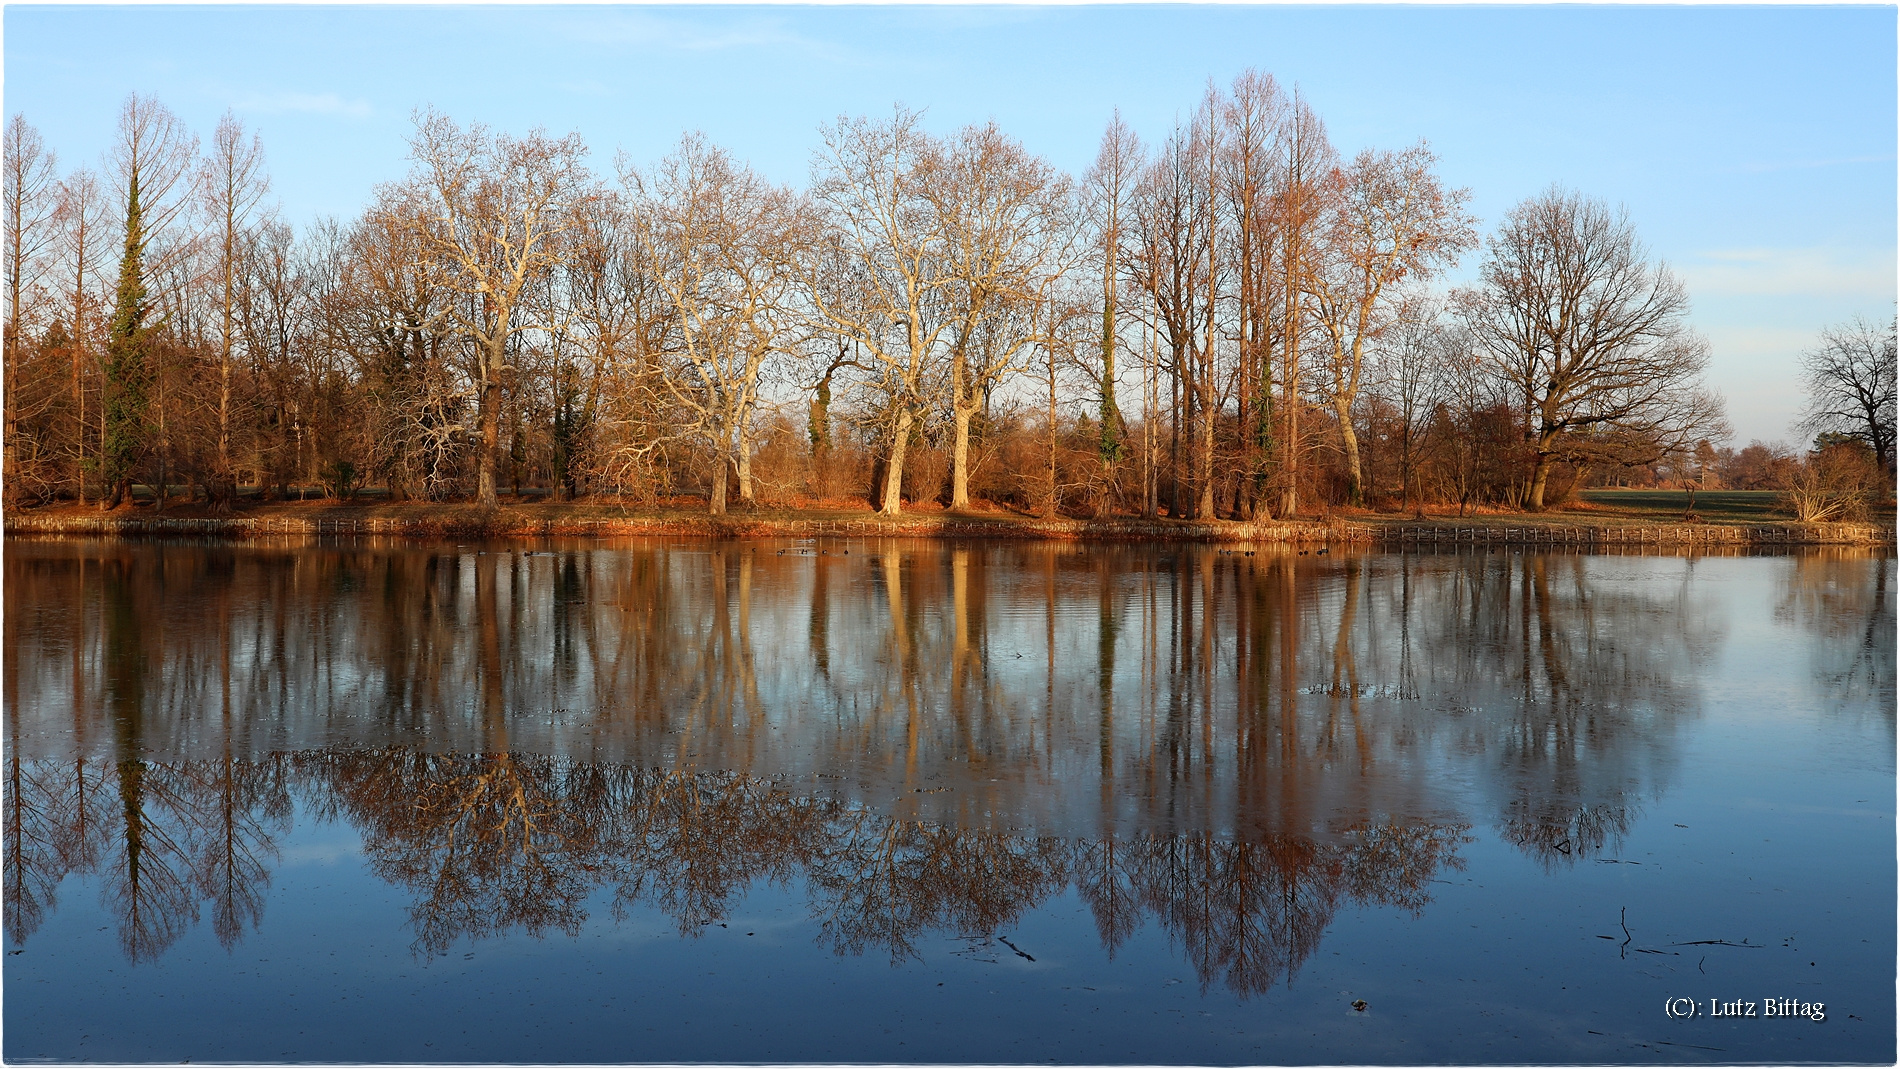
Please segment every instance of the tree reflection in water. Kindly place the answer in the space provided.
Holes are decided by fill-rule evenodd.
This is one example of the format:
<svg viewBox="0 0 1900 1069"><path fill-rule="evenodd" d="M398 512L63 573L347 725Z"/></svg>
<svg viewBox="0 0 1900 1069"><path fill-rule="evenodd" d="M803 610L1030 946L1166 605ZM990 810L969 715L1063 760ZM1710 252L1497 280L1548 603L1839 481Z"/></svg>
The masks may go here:
<svg viewBox="0 0 1900 1069"><path fill-rule="evenodd" d="M1836 550L1788 559L1779 587L1775 615L1778 622L1793 624L1815 640L1807 644L1813 675L1837 707L1869 707L1883 712L1891 736L1894 726L1896 616L1890 593L1894 559L1860 550Z"/></svg>
<svg viewBox="0 0 1900 1069"><path fill-rule="evenodd" d="M362 832L367 868L414 896L409 911L417 954L440 955L457 941L511 933L578 935L596 890L610 890L616 920L638 905L658 909L690 937L723 918L754 883L803 883L820 940L838 954L915 958L920 938L943 934L994 936L1072 884L1094 912L1111 953L1150 917L1180 943L1203 982L1254 994L1292 977L1342 905L1388 904L1417 912L1431 900L1425 888L1442 868L1458 868L1462 826L1371 825L1346 829L1330 843L1279 835L1252 842L1207 834L1071 840L889 817L838 799L797 794L778 784L724 771L693 772L588 764L533 754L443 755L391 749L224 762L79 762L75 771L144 797L143 808L128 807L104 838L119 843L93 866L62 861L7 889L9 915L22 915L16 886L42 892L69 872L102 874L128 959L154 959L195 922L205 899L227 947L257 921L291 792L311 817L346 820ZM9 831L38 842L71 841L77 812L35 806ZM31 783L52 782L58 772L51 766L25 768ZM32 931L20 926L9 933L22 944Z"/></svg>
<svg viewBox="0 0 1900 1069"><path fill-rule="evenodd" d="M886 540L844 544L648 543L570 547L218 547L20 542L6 554L5 889L9 938L29 939L68 873L96 875L135 961L161 954L206 908L227 947L260 922L272 864L294 807L360 828L371 868L410 893L418 953L505 931L576 932L602 892L617 910L656 908L690 935L721 918L756 881L803 885L822 941L840 952L913 956L926 933L995 933L1070 888L1087 904L1111 955L1151 919L1183 948L1203 982L1256 992L1294 975L1340 909L1377 904L1417 911L1475 822L1550 866L1606 851L1674 772L1679 722L1700 712L1700 675L1728 639L1721 590L1695 581L1698 560L1529 553L1389 554L1048 545L961 546ZM1785 560L1779 618L1818 639L1816 679L1857 693L1891 695L1893 614L1885 558Z"/></svg>

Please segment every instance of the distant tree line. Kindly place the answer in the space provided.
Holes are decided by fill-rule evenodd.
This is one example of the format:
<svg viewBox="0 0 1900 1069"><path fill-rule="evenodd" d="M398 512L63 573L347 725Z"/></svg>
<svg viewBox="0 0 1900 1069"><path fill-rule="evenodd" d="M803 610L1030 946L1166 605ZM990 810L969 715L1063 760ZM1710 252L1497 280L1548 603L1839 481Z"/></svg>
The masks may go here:
<svg viewBox="0 0 1900 1069"><path fill-rule="evenodd" d="M1681 466L1726 437L1720 400L1701 385L1709 347L1690 327L1685 287L1645 251L1625 213L1560 187L1519 204L1481 244L1465 191L1447 187L1426 144L1341 159L1309 105L1264 74L1247 71L1151 147L1114 118L1086 175L1067 176L990 123L936 136L906 109L823 126L808 188L777 187L696 133L658 162L595 173L579 135L508 135L423 110L415 116L406 175L378 188L361 215L293 228L273 209L260 139L227 115L207 148L156 100L129 97L102 169L60 172L40 134L16 113L5 137L5 484L9 502L125 502L135 484L228 509L241 495L380 492L395 500L702 496L709 509L860 498L889 514L926 501L963 509L979 499L1044 513L1283 518L1335 506L1546 508L1586 481ZM1862 437L1892 470L1892 329L1887 329L1885 412ZM1484 256L1475 286L1435 293L1428 284L1473 251Z"/></svg>

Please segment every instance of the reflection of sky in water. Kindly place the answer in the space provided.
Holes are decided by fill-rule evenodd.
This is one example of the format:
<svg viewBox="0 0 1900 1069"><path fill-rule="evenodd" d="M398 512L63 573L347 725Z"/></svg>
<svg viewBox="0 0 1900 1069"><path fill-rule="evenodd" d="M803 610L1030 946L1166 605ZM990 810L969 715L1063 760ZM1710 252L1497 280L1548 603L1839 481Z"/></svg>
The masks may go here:
<svg viewBox="0 0 1900 1069"><path fill-rule="evenodd" d="M70 865L29 927L30 851L8 846L7 1056L375 1059L1345 1061L1891 1059L1893 926L1893 614L1881 557L1703 558L1222 554L1214 550L852 543L850 557L779 556L776 543L553 555L307 552L10 543L7 564L10 833L79 766L94 791L92 860ZM1653 1002L1678 989L1704 996L1822 998L1834 1009L1808 1031L1663 1021ZM141 811L146 909L128 938L127 799ZM232 827L252 844L250 865L207 861ZM219 873L249 877L249 907L219 906ZM74 643L70 591L87 553L85 632ZM137 688L107 662L136 648L146 659ZM523 815L552 846L523 850ZM112 1048L92 1022L116 1003Z"/></svg>

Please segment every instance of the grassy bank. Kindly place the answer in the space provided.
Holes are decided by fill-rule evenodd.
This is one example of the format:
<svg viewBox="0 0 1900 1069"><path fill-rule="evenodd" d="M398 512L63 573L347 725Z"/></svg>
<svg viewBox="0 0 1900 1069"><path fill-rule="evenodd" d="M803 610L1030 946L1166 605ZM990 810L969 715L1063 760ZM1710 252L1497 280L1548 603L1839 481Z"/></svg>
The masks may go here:
<svg viewBox="0 0 1900 1069"><path fill-rule="evenodd" d="M1893 542L1893 516L1872 524L1797 524L1776 513L1772 494L1757 492L1699 493L1688 520L1685 495L1678 491L1592 491L1569 508L1540 514L1496 511L1412 516L1336 510L1324 517L1287 521L1044 518L1000 510L953 513L929 506L887 518L861 507L736 510L720 518L691 507L646 507L594 502L507 501L494 510L458 503L354 503L323 501L249 505L221 515L199 505L123 507L111 513L70 505L6 512L6 531L18 534L244 537L291 534L383 535L412 538L595 537L654 535L723 538L866 536L1073 539L1114 541L1463 542L1487 544L1859 544Z"/></svg>

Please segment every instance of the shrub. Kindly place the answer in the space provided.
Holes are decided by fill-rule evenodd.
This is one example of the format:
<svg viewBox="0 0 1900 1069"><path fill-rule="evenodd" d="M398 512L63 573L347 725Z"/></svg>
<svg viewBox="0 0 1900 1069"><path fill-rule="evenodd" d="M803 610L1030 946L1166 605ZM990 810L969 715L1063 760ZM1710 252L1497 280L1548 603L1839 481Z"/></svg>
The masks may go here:
<svg viewBox="0 0 1900 1069"><path fill-rule="evenodd" d="M1835 441L1812 453L1802 462L1783 471L1780 478L1781 501L1801 523L1864 519L1874 499L1885 489L1883 476L1870 448L1860 441Z"/></svg>

